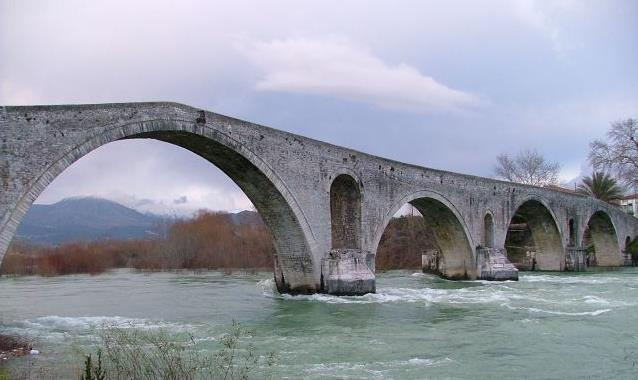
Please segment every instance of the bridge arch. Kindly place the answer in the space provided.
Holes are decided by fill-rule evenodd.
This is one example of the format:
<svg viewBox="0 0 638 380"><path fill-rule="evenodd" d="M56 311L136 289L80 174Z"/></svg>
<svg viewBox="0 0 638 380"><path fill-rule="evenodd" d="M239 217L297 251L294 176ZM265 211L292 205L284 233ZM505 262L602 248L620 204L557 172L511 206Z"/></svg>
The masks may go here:
<svg viewBox="0 0 638 380"><path fill-rule="evenodd" d="M585 229L583 235L582 246L587 247L594 250L595 256L595 262L590 261L590 265L607 266L615 266L622 265L622 254L618 239L617 231L612 219L608 213L602 210L597 210L589 216L585 225Z"/></svg>
<svg viewBox="0 0 638 380"><path fill-rule="evenodd" d="M333 249L361 249L361 191L358 183L355 178L348 174L340 174L334 178L331 184L330 191L331 236Z"/></svg>
<svg viewBox="0 0 638 380"><path fill-rule="evenodd" d="M541 199L530 197L520 202L510 220L504 243L509 260L520 269L527 270L544 270L559 271L564 269L564 263L565 253L562 236L554 214L549 206ZM532 256L528 256L528 252L533 252Z"/></svg>
<svg viewBox="0 0 638 380"><path fill-rule="evenodd" d="M120 140L142 138L153 139L177 145L198 155L215 165L233 180L253 203L273 236L277 253L274 259L275 269L275 280L280 291L294 293L310 293L318 290L318 280L314 274L318 272L315 267L317 263L313 260L312 248L316 246L312 232L302 211L286 185L266 163L231 135L201 121L191 122L177 119L137 121L102 127L96 126L97 133L76 145L69 145L60 157L50 157L51 164L38 173L34 171L34 178L27 187L23 190L0 231L0 263L20 222L28 209L41 192L62 172L80 158L103 145Z"/></svg>
<svg viewBox="0 0 638 380"><path fill-rule="evenodd" d="M576 245L576 231L574 218L570 218L568 221L568 246L572 247Z"/></svg>
<svg viewBox="0 0 638 380"><path fill-rule="evenodd" d="M477 278L475 254L473 248L474 244L464 219L453 204L446 198L440 194L432 191L417 191L404 197L390 208L377 228L373 239L372 252L376 254L377 249L384 231L392 218L404 205L408 203L415 207L423 217L424 221L432 230L440 252L441 262L439 270L441 276L450 279L473 279Z"/></svg>
<svg viewBox="0 0 638 380"><path fill-rule="evenodd" d="M483 247L492 248L494 247L494 219L492 214L489 210L485 215L483 219L483 227L481 244Z"/></svg>

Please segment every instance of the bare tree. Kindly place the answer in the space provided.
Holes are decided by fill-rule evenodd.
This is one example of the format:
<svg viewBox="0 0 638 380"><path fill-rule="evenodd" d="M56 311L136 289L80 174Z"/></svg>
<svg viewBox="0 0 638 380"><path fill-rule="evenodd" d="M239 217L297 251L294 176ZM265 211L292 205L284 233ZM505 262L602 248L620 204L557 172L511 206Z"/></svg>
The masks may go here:
<svg viewBox="0 0 638 380"><path fill-rule="evenodd" d="M638 120L630 118L612 123L610 129L607 133L607 137L606 141L596 140L590 144L589 161L596 171L608 171L615 175L621 182L630 187L634 188L638 187Z"/></svg>
<svg viewBox="0 0 638 380"><path fill-rule="evenodd" d="M526 149L522 151L514 157L511 157L507 154L499 154L497 157L497 163L495 168L495 172L497 176L508 181L537 186L543 186L556 183L558 179L558 175L560 168L560 164L555 162L549 162L535 150Z"/></svg>

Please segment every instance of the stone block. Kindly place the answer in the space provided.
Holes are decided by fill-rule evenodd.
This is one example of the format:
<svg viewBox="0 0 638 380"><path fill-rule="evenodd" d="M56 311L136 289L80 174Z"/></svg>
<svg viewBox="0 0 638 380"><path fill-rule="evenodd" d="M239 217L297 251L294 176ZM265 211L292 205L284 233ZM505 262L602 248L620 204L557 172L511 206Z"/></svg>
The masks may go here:
<svg viewBox="0 0 638 380"><path fill-rule="evenodd" d="M357 249L332 249L322 261L322 271L321 276L323 292L334 295L347 295L349 296L362 295L375 292L375 275L366 263L367 253Z"/></svg>

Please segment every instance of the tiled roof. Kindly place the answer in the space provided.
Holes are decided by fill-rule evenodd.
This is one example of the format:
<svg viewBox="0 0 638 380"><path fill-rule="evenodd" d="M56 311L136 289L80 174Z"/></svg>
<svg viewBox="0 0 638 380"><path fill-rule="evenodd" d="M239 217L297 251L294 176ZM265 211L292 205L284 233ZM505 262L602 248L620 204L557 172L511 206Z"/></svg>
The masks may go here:
<svg viewBox="0 0 638 380"><path fill-rule="evenodd" d="M638 199L638 193L634 193L623 197L622 199L625 200L629 200Z"/></svg>

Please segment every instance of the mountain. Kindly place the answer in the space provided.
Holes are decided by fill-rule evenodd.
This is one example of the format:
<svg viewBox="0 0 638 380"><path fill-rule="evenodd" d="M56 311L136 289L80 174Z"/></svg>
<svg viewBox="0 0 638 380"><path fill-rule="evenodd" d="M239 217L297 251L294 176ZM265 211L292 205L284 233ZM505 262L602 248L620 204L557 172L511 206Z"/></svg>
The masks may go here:
<svg viewBox="0 0 638 380"><path fill-rule="evenodd" d="M43 205L35 204L31 206L17 230L16 238L36 243L47 244L57 244L70 241L105 239L138 239L152 237L154 226L163 219L156 215L144 214L115 202L101 198L83 197L81 198L69 198L50 205Z"/></svg>
<svg viewBox="0 0 638 380"><path fill-rule="evenodd" d="M89 197L68 198L54 204L48 205L35 204L31 206L18 228L15 239L41 244L55 245L66 242L82 240L114 239L123 240L152 238L157 236L157 227L161 225L165 227L172 219L152 214L144 214L115 202L101 198ZM242 211L227 216L236 224L245 224L260 225L264 223L256 211Z"/></svg>
<svg viewBox="0 0 638 380"><path fill-rule="evenodd" d="M237 224L258 225L263 225L264 223L260 215L255 211L246 210L236 213L228 214L233 223Z"/></svg>

